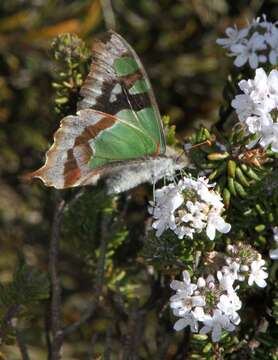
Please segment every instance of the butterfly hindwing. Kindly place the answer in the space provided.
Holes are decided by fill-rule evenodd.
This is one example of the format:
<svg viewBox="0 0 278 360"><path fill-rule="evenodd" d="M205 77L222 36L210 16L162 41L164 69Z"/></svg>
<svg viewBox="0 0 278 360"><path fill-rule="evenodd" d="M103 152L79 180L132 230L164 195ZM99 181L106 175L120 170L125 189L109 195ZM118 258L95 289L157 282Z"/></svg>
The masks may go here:
<svg viewBox="0 0 278 360"><path fill-rule="evenodd" d="M154 158L165 153L166 147L160 115L149 80L137 55L124 39L114 32L109 32L104 40L95 41L92 51L92 62L90 72L81 89L80 93L83 98L78 105L79 110L76 116L68 116L61 120L60 127L54 136L54 143L47 153L45 165L30 176L41 178L46 185L62 189L80 185L95 184L99 178L123 168L124 164L153 157Z"/></svg>

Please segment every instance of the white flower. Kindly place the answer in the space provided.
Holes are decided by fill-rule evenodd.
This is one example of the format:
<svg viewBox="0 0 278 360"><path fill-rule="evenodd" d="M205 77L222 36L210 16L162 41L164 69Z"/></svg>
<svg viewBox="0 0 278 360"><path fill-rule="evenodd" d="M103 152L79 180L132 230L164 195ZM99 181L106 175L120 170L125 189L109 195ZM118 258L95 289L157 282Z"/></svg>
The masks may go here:
<svg viewBox="0 0 278 360"><path fill-rule="evenodd" d="M207 314L203 320L204 326L204 327L200 329L199 333L202 334L206 334L210 332L212 333L212 340L213 342L217 342L219 341L221 337L222 329L229 331L229 332L234 331L235 327L230 321L228 317L229 316L224 315L219 309L215 309L213 313L213 316L208 315Z"/></svg>
<svg viewBox="0 0 278 360"><path fill-rule="evenodd" d="M176 293L178 294L174 295L170 298L170 307L175 310L175 315L178 316L183 316L189 312L194 308L197 307L201 307L205 305L205 300L202 296L198 295L189 296L185 294L181 293Z"/></svg>
<svg viewBox="0 0 278 360"><path fill-rule="evenodd" d="M266 63L268 60L272 65L276 65L278 54L278 34L277 23L268 22L265 15L264 17L255 19L246 27L240 30L235 27L233 28L230 27L225 30L227 38L216 39L216 43L231 51L228 55L236 57L234 62L235 66L240 67L247 63L248 63L252 69L256 69L259 63Z"/></svg>
<svg viewBox="0 0 278 360"><path fill-rule="evenodd" d="M177 235L179 239L183 239L184 237L188 237L192 239L195 232L195 229L190 227L182 226L178 226L174 231L176 235Z"/></svg>
<svg viewBox="0 0 278 360"><path fill-rule="evenodd" d="M211 290L215 288L215 280L214 276L210 274L210 275L207 276L206 280L206 284L208 288L209 289Z"/></svg>
<svg viewBox="0 0 278 360"><path fill-rule="evenodd" d="M269 255L270 259L274 260L278 260L278 247L275 249L270 249L269 251Z"/></svg>
<svg viewBox="0 0 278 360"><path fill-rule="evenodd" d="M203 277L199 277L197 281L197 287L200 288L200 289L205 287L206 285L206 281Z"/></svg>
<svg viewBox="0 0 278 360"><path fill-rule="evenodd" d="M256 109L258 109L260 114L261 113L268 112L272 110L275 106L275 103L272 98L268 96L269 88L269 81L268 77L263 68L260 68L256 69L254 80L249 80L249 82L252 86L250 93L250 96L253 101L256 105Z"/></svg>
<svg viewBox="0 0 278 360"><path fill-rule="evenodd" d="M196 318L195 317L193 312L186 314L174 324L174 330L179 331L183 329L188 326L190 326L191 331L194 333L198 332L198 322Z"/></svg>
<svg viewBox="0 0 278 360"><path fill-rule="evenodd" d="M229 295L223 294L220 296L220 300L217 306L224 314L228 316L232 323L233 322L237 326L240 322L240 317L237 312L241 307L242 304L239 298L235 292L234 291L227 294Z"/></svg>
<svg viewBox="0 0 278 360"><path fill-rule="evenodd" d="M170 285L172 289L178 292L170 298L170 307L175 310L175 316L183 316L189 312L192 308L197 307L201 307L205 305L205 299L201 296L197 294L195 296L194 292L197 288L197 284L192 284L190 278L188 271L183 271L183 281L173 280Z"/></svg>
<svg viewBox="0 0 278 360"><path fill-rule="evenodd" d="M247 28L245 28L239 31L235 25L234 28L230 27L228 27L225 31L227 38L220 38L216 40L216 43L223 46L223 47L228 48L232 45L233 45L239 42L244 38L246 37L249 31L249 29Z"/></svg>
<svg viewBox="0 0 278 360"><path fill-rule="evenodd" d="M277 61L278 53L278 30L277 28L273 26L269 32L265 35L266 42L270 45L271 48L269 54L269 61L272 65L276 65Z"/></svg>
<svg viewBox="0 0 278 360"><path fill-rule="evenodd" d="M195 310L191 311L191 312L186 314L174 324L174 330L179 331L183 329L188 326L190 326L191 331L194 333L198 332L198 321L202 321L205 315L202 307L196 307ZM175 312L174 310L174 315L176 315Z"/></svg>
<svg viewBox="0 0 278 360"><path fill-rule="evenodd" d="M170 184L169 186L165 186L161 189L156 190L155 195L155 203L151 203L151 206L149 207L149 211L152 215L157 220L153 222L152 227L157 230L155 234L159 237L163 232L169 228L173 230L176 226L175 221L174 212L183 202L183 198L178 188L173 185L175 184Z"/></svg>
<svg viewBox="0 0 278 360"><path fill-rule="evenodd" d="M259 143L263 148L266 148L271 145L271 147L272 151L277 152L278 152L278 123L275 123L270 125L262 127L261 136Z"/></svg>
<svg viewBox="0 0 278 360"><path fill-rule="evenodd" d="M264 129L268 126L272 127L273 122L269 114L261 114L261 116L251 116L246 119L246 124L250 133L253 134L258 134L262 133Z"/></svg>
<svg viewBox="0 0 278 360"><path fill-rule="evenodd" d="M276 248L269 251L269 255L271 259L276 260L278 259L278 228L277 226L273 228L273 239L276 244Z"/></svg>
<svg viewBox="0 0 278 360"><path fill-rule="evenodd" d="M234 291L233 286L235 280L237 280L229 273L227 273L219 271L217 272L217 276L219 283L219 285L221 289L226 291L229 293L233 291Z"/></svg>
<svg viewBox="0 0 278 360"><path fill-rule="evenodd" d="M269 95L273 100L275 103L276 109L278 106L278 71L274 69L269 73L268 80L268 87Z"/></svg>
<svg viewBox="0 0 278 360"><path fill-rule="evenodd" d="M189 326L192 332L198 332L199 323L203 323L203 326L199 332L202 334L212 333L212 340L215 342L220 340L222 330L233 331L240 322L240 318L238 311L241 307L241 301L232 286L234 279L229 275L223 275L220 271L217 275L219 282L218 284L213 275L209 274L206 279L199 277L197 281L197 285L191 283L190 275L186 270L183 273L184 282L172 281L171 288L178 292L170 298L170 305L174 315L181 318L174 323L174 330L179 331ZM225 276L230 282L229 286L224 285L223 279Z"/></svg>
<svg viewBox="0 0 278 360"><path fill-rule="evenodd" d="M170 287L178 292L180 292L184 293L188 295L192 295L195 290L197 289L197 285L196 284L192 284L190 279L190 275L188 271L184 270L182 274L183 276L183 281L174 280L170 283Z"/></svg>
<svg viewBox="0 0 278 360"><path fill-rule="evenodd" d="M226 260L227 266L223 266L221 270L224 276L230 276L233 282L237 280L242 281L246 278L241 274L242 271L248 271L249 269L248 265L246 270L246 266L242 266L239 262L235 261L234 262L231 258L227 258Z"/></svg>
<svg viewBox="0 0 278 360"><path fill-rule="evenodd" d="M230 231L231 226L224 221L221 214L225 211L221 196L213 190L214 184L208 184L208 179L200 176L197 180L187 177L183 177L178 184L171 184L155 191L155 201L150 204L149 212L155 217L152 226L156 230L156 236L160 237L165 230L170 229L181 239L185 237L193 238L195 233L199 233L206 229L206 233L211 240L215 239L216 230L223 233Z"/></svg>
<svg viewBox="0 0 278 360"><path fill-rule="evenodd" d="M213 240L215 237L216 230L218 230L220 232L225 234L229 232L231 228L231 225L225 222L225 220L219 215L219 211L213 212L213 211L209 214L208 218L206 232L207 235L210 240Z"/></svg>
<svg viewBox="0 0 278 360"><path fill-rule="evenodd" d="M243 122L250 116L256 112L256 107L255 109L254 103L250 96L245 94L239 94L241 95L236 95L236 97L232 100L231 105L236 111L238 116L239 120Z"/></svg>
<svg viewBox="0 0 278 360"><path fill-rule="evenodd" d="M227 38L217 39L216 43L231 51L230 56L236 57L234 64L239 68L248 62L252 69L256 69L259 63L266 63L268 60L271 65L276 65L278 56L278 33L277 22L274 23L267 21L266 16L262 16L253 20L252 23L239 31L236 27L232 28L230 27L225 30Z"/></svg>
<svg viewBox="0 0 278 360"><path fill-rule="evenodd" d="M236 56L234 63L237 67L241 67L242 66L247 62L249 62L250 67L254 69L258 67L259 62L263 62L263 58L260 58L260 57L257 52L258 50L262 50L266 49L265 40L264 36L261 35L256 32L248 39L250 40L243 42L245 43L236 44L231 46L231 54L232 56Z"/></svg>
<svg viewBox="0 0 278 360"><path fill-rule="evenodd" d="M273 229L274 240L277 244L278 242L278 226L275 226Z"/></svg>
<svg viewBox="0 0 278 360"><path fill-rule="evenodd" d="M269 254L270 258L273 260L277 260L278 258L278 247L275 249L270 249Z"/></svg>
<svg viewBox="0 0 278 360"><path fill-rule="evenodd" d="M240 265L239 263L235 261L231 261L228 259L226 259L227 266L223 266L222 269L223 273L231 276L233 280L237 280L240 270Z"/></svg>
<svg viewBox="0 0 278 360"><path fill-rule="evenodd" d="M256 135L254 140L247 145L247 148L251 148L258 144L266 149L270 146L273 152L278 152L278 125L277 121L278 99L278 70L272 70L268 76L263 69L259 67L256 71L255 79L244 80L240 81L239 85L244 94L237 95L232 101L231 104L235 109L239 119L243 124L247 132Z"/></svg>
<svg viewBox="0 0 278 360"><path fill-rule="evenodd" d="M262 288L266 286L267 284L265 280L268 276L268 274L265 270L267 269L263 266L265 265L265 261L261 259L258 260L254 260L251 264L250 269L251 267L250 272L248 280L248 285L251 286L252 286L254 282L260 287Z"/></svg>

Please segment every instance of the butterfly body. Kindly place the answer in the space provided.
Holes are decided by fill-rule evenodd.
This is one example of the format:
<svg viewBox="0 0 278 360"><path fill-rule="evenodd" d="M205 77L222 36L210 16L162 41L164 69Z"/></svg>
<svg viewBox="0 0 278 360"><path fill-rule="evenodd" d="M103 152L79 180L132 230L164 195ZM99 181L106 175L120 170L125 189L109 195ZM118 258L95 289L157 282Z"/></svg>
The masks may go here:
<svg viewBox="0 0 278 360"><path fill-rule="evenodd" d="M118 185L125 182L123 174L129 178L130 188L140 183L163 176L163 163L165 173L173 173L175 168L174 159L165 155L166 147L161 118L149 80L137 55L127 42L119 35L110 31L103 40L97 40L94 44L92 50L92 62L90 71L80 91L82 99L78 104L77 114L68 116L62 119L60 126L54 136L54 143L47 153L45 165L31 175L37 177L47 185L61 189L83 185L96 184L98 180L106 178L109 192L121 192L129 185Z"/></svg>

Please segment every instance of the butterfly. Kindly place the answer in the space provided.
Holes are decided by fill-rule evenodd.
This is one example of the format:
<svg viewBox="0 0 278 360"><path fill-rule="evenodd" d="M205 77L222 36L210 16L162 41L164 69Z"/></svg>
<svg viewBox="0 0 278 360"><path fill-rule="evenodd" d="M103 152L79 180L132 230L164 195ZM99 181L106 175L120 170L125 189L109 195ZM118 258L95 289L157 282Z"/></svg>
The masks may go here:
<svg viewBox="0 0 278 360"><path fill-rule="evenodd" d="M45 185L61 189L85 185L94 185L101 179L105 180L109 193L118 193L136 186L141 183L149 181L155 181L164 176L170 175L185 165L176 161L177 155L175 151L167 148L161 118L150 82L142 64L132 47L117 33L109 30L103 38L95 41L92 48L92 61L89 73L80 90L81 99L78 104L77 114L64 117L61 121L60 127L54 135L54 143L46 154L46 163L40 168L29 176L41 179Z"/></svg>

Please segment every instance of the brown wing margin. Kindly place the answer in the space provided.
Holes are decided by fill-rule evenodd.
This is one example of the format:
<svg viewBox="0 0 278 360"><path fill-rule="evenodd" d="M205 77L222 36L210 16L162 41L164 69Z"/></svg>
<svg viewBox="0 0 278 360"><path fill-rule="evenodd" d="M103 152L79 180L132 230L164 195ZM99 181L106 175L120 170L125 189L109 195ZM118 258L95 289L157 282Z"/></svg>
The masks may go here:
<svg viewBox="0 0 278 360"><path fill-rule="evenodd" d="M114 116L90 109L80 110L76 116L67 116L61 120L60 127L54 135L54 142L50 149L47 151L45 164L38 170L24 176L25 181L34 178L40 178L46 186L53 186L58 189L61 189L83 185L95 184L99 178L101 170L88 168L87 164L93 155L92 149L89 144L89 140L97 136L99 132L112 126L117 120Z"/></svg>

